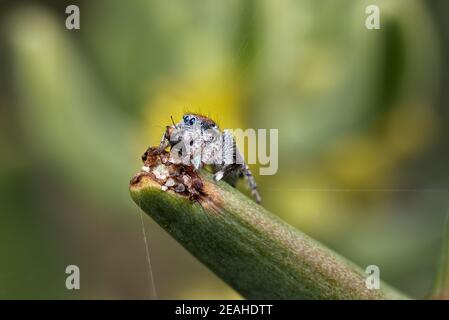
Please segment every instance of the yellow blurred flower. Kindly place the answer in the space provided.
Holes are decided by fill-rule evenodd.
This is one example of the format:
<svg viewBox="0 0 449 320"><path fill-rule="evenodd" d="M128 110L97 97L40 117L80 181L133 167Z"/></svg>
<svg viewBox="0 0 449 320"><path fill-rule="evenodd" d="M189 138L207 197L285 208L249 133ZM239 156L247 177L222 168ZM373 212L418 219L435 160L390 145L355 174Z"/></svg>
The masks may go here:
<svg viewBox="0 0 449 320"><path fill-rule="evenodd" d="M158 144L166 126L171 124L170 116L173 116L174 121L178 122L184 113L191 112L203 114L215 120L222 129L227 128L239 128L243 127L244 111L242 85L239 83L237 75L229 72L219 72L206 75L197 75L188 79L183 81L175 80L169 80L159 84L157 87L155 96L148 102L144 116L143 131L146 144L150 143L154 145Z"/></svg>

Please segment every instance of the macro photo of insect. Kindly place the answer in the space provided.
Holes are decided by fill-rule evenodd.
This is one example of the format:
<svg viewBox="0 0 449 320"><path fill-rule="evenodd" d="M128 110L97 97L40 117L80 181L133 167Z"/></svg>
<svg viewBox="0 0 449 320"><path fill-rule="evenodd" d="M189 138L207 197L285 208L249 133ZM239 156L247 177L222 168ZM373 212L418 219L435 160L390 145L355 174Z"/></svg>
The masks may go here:
<svg viewBox="0 0 449 320"><path fill-rule="evenodd" d="M0 196L0 300L144 300L148 308L162 313L160 319L251 317L261 319L290 314L308 300L392 300L449 300L449 90L449 2L444 0L249 0L213 1L105 0L4 0L0 2Z"/></svg>

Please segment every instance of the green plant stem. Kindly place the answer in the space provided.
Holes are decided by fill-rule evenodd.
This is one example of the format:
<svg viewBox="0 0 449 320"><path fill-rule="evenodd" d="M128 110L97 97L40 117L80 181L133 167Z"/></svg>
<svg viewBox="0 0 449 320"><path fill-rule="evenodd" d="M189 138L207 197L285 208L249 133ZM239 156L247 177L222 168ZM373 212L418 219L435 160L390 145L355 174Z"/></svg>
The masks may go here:
<svg viewBox="0 0 449 320"><path fill-rule="evenodd" d="M443 235L442 247L441 251L440 260L438 266L437 275L435 280L433 289L430 298L433 299L449 300L449 212L448 212L445 223L445 227Z"/></svg>
<svg viewBox="0 0 449 320"><path fill-rule="evenodd" d="M307 236L281 220L224 182L213 182L210 174L201 172L205 190L208 197L196 202L172 191L162 191L160 185L148 176L144 176L130 185L131 196L136 203L183 246L244 297L251 299L405 299L408 298L382 282L380 289L368 289L365 284L366 276L362 270L318 242Z"/></svg>

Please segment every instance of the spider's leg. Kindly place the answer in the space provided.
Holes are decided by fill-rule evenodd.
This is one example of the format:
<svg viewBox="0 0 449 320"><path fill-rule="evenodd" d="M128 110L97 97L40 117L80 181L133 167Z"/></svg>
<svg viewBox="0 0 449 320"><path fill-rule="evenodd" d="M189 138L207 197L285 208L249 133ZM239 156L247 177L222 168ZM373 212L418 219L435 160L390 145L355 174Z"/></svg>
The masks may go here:
<svg viewBox="0 0 449 320"><path fill-rule="evenodd" d="M166 130L163 135L161 139L160 143L158 147L158 151L161 152L165 150L170 144L170 134L172 130L170 126L167 126Z"/></svg>
<svg viewBox="0 0 449 320"><path fill-rule="evenodd" d="M236 164L232 164L230 165L224 166L219 170L215 172L214 177L214 181L218 181L222 179L234 187L235 187L238 179L241 175L242 171L241 169L241 165Z"/></svg>
<svg viewBox="0 0 449 320"><path fill-rule="evenodd" d="M237 169L238 166L239 168L239 165L231 164L233 165L228 165L220 166L220 169L214 172L214 179L215 181L219 181L224 178L231 172Z"/></svg>
<svg viewBox="0 0 449 320"><path fill-rule="evenodd" d="M236 170L240 167L242 162L242 158L236 147L235 140L231 133L225 129L221 137L222 139L222 155L221 163L215 167L219 168L214 175L214 180L218 181L222 179L227 176L230 172L234 172Z"/></svg>
<svg viewBox="0 0 449 320"><path fill-rule="evenodd" d="M243 173L244 177L245 175L248 182L248 185L251 191L251 193L253 197L257 203L261 203L262 198L261 197L257 189L257 185L251 171L248 166L243 157L240 153L238 149L235 146L235 155L236 163L241 165L240 166L240 173Z"/></svg>
<svg viewBox="0 0 449 320"><path fill-rule="evenodd" d="M242 176L246 176L252 195L257 203L261 203L261 197L257 189L257 185L253 176L248 166L240 153L237 149L235 143L235 141L232 137L233 141L233 145L232 150L227 149L225 144L224 152L226 157L232 151L233 163L229 164L224 164L214 175L214 180L218 181L224 178L231 185L235 186L238 178ZM225 139L230 137L225 137ZM226 132L223 134L226 135Z"/></svg>
<svg viewBox="0 0 449 320"><path fill-rule="evenodd" d="M147 158L148 154L160 154L164 152L166 148L170 145L170 142L168 138L167 140L168 132L168 126L167 129L163 136L162 137L159 145L157 148L149 147L148 148L141 157L142 161L145 162Z"/></svg>
<svg viewBox="0 0 449 320"><path fill-rule="evenodd" d="M242 166L242 170L247 179L249 187L251 190L252 195L257 203L261 203L262 198L261 197L257 189L257 185L255 181L254 177L251 172L247 164L245 162Z"/></svg>
<svg viewBox="0 0 449 320"><path fill-rule="evenodd" d="M257 203L261 203L261 197L257 189L257 185L251 171L246 163L241 164L243 165L237 164L229 165L222 168L214 174L214 180L217 181L223 179L231 185L235 187L237 181L241 174L246 177L252 195Z"/></svg>

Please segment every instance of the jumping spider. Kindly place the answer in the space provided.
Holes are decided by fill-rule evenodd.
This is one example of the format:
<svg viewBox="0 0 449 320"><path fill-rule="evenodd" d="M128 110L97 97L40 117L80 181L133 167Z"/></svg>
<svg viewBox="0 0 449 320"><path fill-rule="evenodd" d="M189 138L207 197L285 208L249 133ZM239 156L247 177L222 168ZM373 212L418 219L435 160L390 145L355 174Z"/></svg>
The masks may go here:
<svg viewBox="0 0 449 320"><path fill-rule="evenodd" d="M231 132L227 130L221 131L215 122L206 116L192 113L184 114L182 120L178 123L174 123L172 118L173 125L167 126L158 148L159 152L164 151L169 146L171 156L170 161L174 163L182 163L186 165L191 165L196 171L205 166L209 166L214 174L214 180L218 181L222 179L235 187L239 178L246 177L249 187L254 198L257 203L261 203L261 197L258 191L255 180L248 166L241 155L236 146L235 140Z"/></svg>

